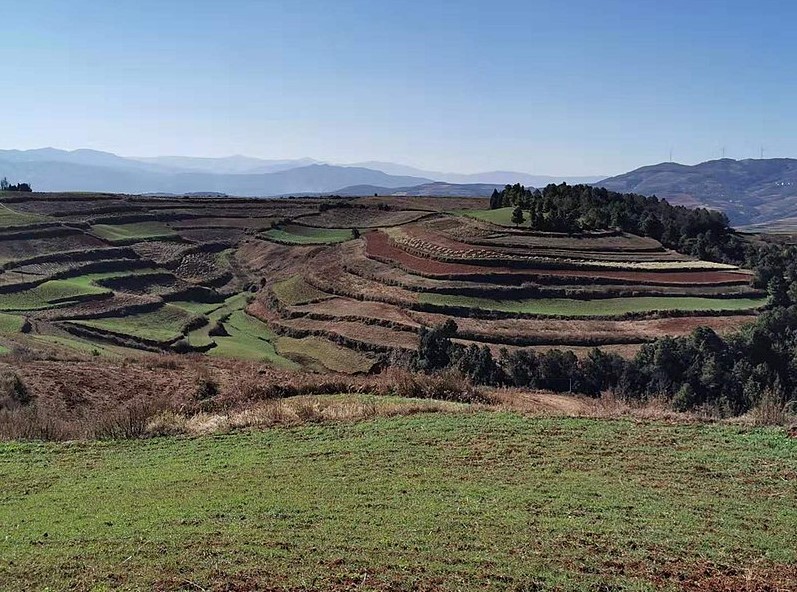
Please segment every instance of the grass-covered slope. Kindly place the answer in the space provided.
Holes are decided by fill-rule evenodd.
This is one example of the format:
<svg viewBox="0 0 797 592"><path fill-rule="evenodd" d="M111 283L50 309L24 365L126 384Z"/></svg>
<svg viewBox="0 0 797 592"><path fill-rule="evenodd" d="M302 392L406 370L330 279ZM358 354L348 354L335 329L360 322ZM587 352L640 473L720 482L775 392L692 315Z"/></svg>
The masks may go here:
<svg viewBox="0 0 797 592"><path fill-rule="evenodd" d="M797 497L792 481L797 469L797 441L776 430L743 430L735 427L559 419L532 419L507 412L404 417L197 438L50 445L27 443L0 444L0 525L0 583L8 590L539 590L784 590L797 588L795 533Z"/></svg>
<svg viewBox="0 0 797 592"><path fill-rule="evenodd" d="M643 297L609 298L586 300L563 298L544 298L517 300L499 300L484 298L427 293L420 296L420 302L442 306L455 306L512 313L565 316L608 316L659 311L735 311L750 310L766 305L767 298L720 298L698 297Z"/></svg>

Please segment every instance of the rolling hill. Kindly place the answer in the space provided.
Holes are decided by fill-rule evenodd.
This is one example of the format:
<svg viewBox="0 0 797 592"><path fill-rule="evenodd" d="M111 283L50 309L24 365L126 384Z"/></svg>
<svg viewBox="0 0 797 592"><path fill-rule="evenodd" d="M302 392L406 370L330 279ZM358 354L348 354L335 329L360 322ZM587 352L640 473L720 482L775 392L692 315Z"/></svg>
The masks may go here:
<svg viewBox="0 0 797 592"><path fill-rule="evenodd" d="M710 161L691 166L674 163L664 163L640 168L625 174L606 179L596 184L614 191L631 192L662 197L674 203L689 206L701 206L724 211L735 225L766 224L785 218L797 217L797 159L779 159L743 160L723 159Z"/></svg>

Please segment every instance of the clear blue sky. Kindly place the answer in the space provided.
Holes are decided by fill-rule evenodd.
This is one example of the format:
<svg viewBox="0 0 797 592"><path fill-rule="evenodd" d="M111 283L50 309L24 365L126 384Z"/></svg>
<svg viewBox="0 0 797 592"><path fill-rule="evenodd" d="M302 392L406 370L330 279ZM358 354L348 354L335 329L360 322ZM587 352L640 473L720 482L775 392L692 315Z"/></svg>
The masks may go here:
<svg viewBox="0 0 797 592"><path fill-rule="evenodd" d="M670 146L676 161L691 163L718 157L723 146L731 158L757 157L762 144L768 156L797 156L797 2L733 0L424 1L380 0L168 1L4 0L0 46L4 83L0 98L0 148L87 147L129 155L219 156L240 153L267 158L311 157L331 161L388 160L432 169L464 172L507 168L541 174L611 174L667 159Z"/></svg>

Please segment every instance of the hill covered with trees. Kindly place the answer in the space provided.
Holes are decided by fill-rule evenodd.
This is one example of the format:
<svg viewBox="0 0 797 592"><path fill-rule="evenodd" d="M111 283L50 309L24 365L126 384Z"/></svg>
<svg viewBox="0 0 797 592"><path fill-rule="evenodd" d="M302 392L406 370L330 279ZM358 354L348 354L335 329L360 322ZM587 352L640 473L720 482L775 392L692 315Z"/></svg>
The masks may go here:
<svg viewBox="0 0 797 592"><path fill-rule="evenodd" d="M746 255L743 242L730 227L728 217L721 212L702 208L689 208L670 204L667 200L635 194L623 194L588 185L562 185L549 184L543 190L527 188L520 184L508 185L501 191L495 190L490 198L490 209L514 207L513 222L526 225L533 230L572 233L613 228L632 234L654 238L667 247L703 259L738 264L744 262Z"/></svg>

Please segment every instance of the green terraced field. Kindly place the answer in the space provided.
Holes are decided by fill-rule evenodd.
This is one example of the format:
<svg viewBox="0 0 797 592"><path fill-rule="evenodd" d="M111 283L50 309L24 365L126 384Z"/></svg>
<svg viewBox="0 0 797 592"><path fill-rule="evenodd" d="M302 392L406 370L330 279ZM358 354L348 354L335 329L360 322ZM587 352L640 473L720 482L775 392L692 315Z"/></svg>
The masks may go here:
<svg viewBox="0 0 797 592"><path fill-rule="evenodd" d="M53 221L48 217L35 214L16 211L1 203L0 204L0 228L22 227L44 222Z"/></svg>
<svg viewBox="0 0 797 592"><path fill-rule="evenodd" d="M121 224L117 225L99 224L91 226L91 232L100 238L115 244L128 244L141 241L149 241L163 239L173 239L177 236L175 232L160 222L141 222L137 223Z"/></svg>
<svg viewBox="0 0 797 592"><path fill-rule="evenodd" d="M160 270L152 268L146 269L135 269L93 273L69 278L69 281L74 284L86 287L94 287L99 286L99 281L107 279L151 274L160 273Z"/></svg>
<svg viewBox="0 0 797 592"><path fill-rule="evenodd" d="M294 275L288 279L277 283L272 286L272 290L277 298L285 305L293 306L330 298L330 295L317 289L308 283L299 275Z"/></svg>
<svg viewBox="0 0 797 592"><path fill-rule="evenodd" d="M0 310L11 311L40 310L65 305L102 294L111 294L110 290L84 282L79 278L60 280L50 280L34 288L18 292L0 294Z"/></svg>
<svg viewBox="0 0 797 592"><path fill-rule="evenodd" d="M305 366L311 366L314 360L321 371L325 370L349 374L369 372L374 365L376 360L354 350L342 347L320 337L307 337L299 339L288 337L280 337L276 343L278 352L283 355L297 359Z"/></svg>
<svg viewBox="0 0 797 592"><path fill-rule="evenodd" d="M746 429L728 425L569 419L537 419L513 413L477 412L421 415L248 431L203 437L51 444L24 442L0 444L0 525L0 587L7 590L368 590L598 592L641 592L689 590L794 590L797 585L795 529L797 522L797 442L779 429Z"/></svg>
<svg viewBox="0 0 797 592"><path fill-rule="evenodd" d="M516 226L510 221L514 207L507 207L490 210L464 210L456 212L457 214L503 226ZM528 215L524 212L524 217Z"/></svg>
<svg viewBox="0 0 797 592"><path fill-rule="evenodd" d="M179 307L168 304L154 311L118 317L105 317L98 319L71 321L75 324L140 338L164 342L179 338L184 328L195 316Z"/></svg>
<svg viewBox="0 0 797 592"><path fill-rule="evenodd" d="M213 337L218 346L208 351L211 356L271 362L276 366L289 369L298 369L300 365L278 354L274 346L277 336L265 323L249 315L242 310L237 310L231 314L230 318L224 323L225 328L230 335L221 337Z"/></svg>
<svg viewBox="0 0 797 592"><path fill-rule="evenodd" d="M0 334L12 334L20 332L21 329L24 322L24 317L17 315L15 315L0 313ZM3 295L0 295L0 300L1 300Z"/></svg>
<svg viewBox="0 0 797 592"><path fill-rule="evenodd" d="M264 237L283 242L300 245L305 244L330 244L342 242L353 238L351 229L333 229L310 227L295 225L286 225L281 228L274 228L263 233Z"/></svg>
<svg viewBox="0 0 797 592"><path fill-rule="evenodd" d="M242 293L231 297L221 304L205 304L193 302L176 302L172 305L181 307L196 314L205 314L209 320L208 324L190 332L187 337L190 344L196 347L201 347L213 342L217 345L207 353L214 356L270 362L276 366L289 369L298 369L299 365L278 354L274 346L277 336L265 323L247 314L244 310L252 294ZM221 320L229 336L212 336L208 333Z"/></svg>
<svg viewBox="0 0 797 592"><path fill-rule="evenodd" d="M739 311L759 308L767 303L767 298L721 298L699 297L638 297L595 299L589 300L548 298L517 300L501 300L473 297L425 293L419 295L419 302L443 306L456 306L505 312L559 316L605 316L658 311Z"/></svg>

